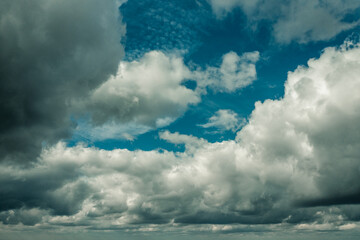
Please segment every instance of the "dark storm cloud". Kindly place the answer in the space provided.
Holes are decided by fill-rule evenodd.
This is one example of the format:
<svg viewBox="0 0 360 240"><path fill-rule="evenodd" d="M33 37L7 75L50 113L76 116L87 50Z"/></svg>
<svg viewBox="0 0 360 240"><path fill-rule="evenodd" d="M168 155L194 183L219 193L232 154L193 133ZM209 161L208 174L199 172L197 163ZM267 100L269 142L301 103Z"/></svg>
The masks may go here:
<svg viewBox="0 0 360 240"><path fill-rule="evenodd" d="M71 99L82 96L95 87L115 71L123 52L120 43L120 38L124 31L119 20L115 1L72 1L36 0L32 1L18 0L5 0L0 2L0 123L0 160L32 161L39 153L42 145L56 142L59 139L69 136L69 131L72 125L69 116L69 107Z"/></svg>

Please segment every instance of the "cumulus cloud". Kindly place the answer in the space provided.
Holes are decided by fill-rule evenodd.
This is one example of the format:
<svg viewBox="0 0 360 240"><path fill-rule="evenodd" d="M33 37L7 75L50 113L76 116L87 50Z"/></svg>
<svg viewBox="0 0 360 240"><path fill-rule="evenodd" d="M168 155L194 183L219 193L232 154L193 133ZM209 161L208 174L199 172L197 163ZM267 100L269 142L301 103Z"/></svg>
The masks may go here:
<svg viewBox="0 0 360 240"><path fill-rule="evenodd" d="M325 41L331 39L341 32L358 26L360 22L358 15L356 13L360 6L359 2L355 0L343 1L332 0L326 1L317 0L315 1L311 0L301 1L297 0L285 1L244 0L209 0L215 14L220 18L224 16L235 8L240 7L248 17L250 23L255 23L264 20L271 21L273 29L273 34L276 40L281 43L288 43L295 41L301 43L305 43L313 41Z"/></svg>
<svg viewBox="0 0 360 240"><path fill-rule="evenodd" d="M162 131L164 132L160 132L159 137L164 140L170 143L172 143L176 145L183 144L185 145L186 151L188 153L196 151L197 149L202 147L208 143L205 139L183 134L179 134L178 132L172 133L168 131Z"/></svg>
<svg viewBox="0 0 360 240"><path fill-rule="evenodd" d="M49 0L19 1L5 0L0 3L0 95L0 123L0 159L32 160L40 153L42 145L56 142L60 139L69 136L69 131L72 126L69 115L69 104L71 99L83 96L96 87L115 71L123 52L120 42L121 37L124 33L124 27L121 23L118 13L119 2L113 1L80 0L75 2L68 0L63 1Z"/></svg>
<svg viewBox="0 0 360 240"><path fill-rule="evenodd" d="M220 67L208 67L204 70L199 70L194 72L193 78L197 80L198 85L200 89L206 90L206 88L211 89L217 92L221 92L232 93L251 84L257 77L256 68L255 63L259 60L260 56L259 52L255 51L253 52L247 52L240 56L234 52L230 52L223 55L222 60Z"/></svg>
<svg viewBox="0 0 360 240"><path fill-rule="evenodd" d="M220 109L211 117L209 119L207 123L198 125L204 128L216 128L221 131L230 131L236 132L241 127L245 124L246 120L239 117L238 114L231 110L225 109Z"/></svg>
<svg viewBox="0 0 360 240"><path fill-rule="evenodd" d="M92 139L121 138L132 138L151 129L167 126L184 113L190 105L199 103L202 95L206 94L208 90L224 92L234 92L251 84L257 78L255 65L259 58L258 51L245 53L239 57L234 51L223 55L221 66L209 66L204 69L197 67L193 70L184 64L183 59L175 54L165 54L159 51L152 51L145 54L140 60L129 61L120 61L117 74L112 76L100 86L91 92L89 96L74 104L82 113L91 115L91 124L80 122L76 134ZM197 85L196 89L189 89L183 83L188 80L196 81Z"/></svg>
<svg viewBox="0 0 360 240"><path fill-rule="evenodd" d="M44 150L36 164L27 168L7 163L1 163L0 182L1 207L0 220L5 224L25 224L42 226L53 225L75 225L109 229L126 227L136 223L166 224L172 226L179 224L226 224L230 223L253 224L276 224L296 229L341 230L357 228L360 215L359 199L360 191L360 145L359 123L360 119L360 78L360 46L348 44L338 48L326 48L319 59L310 59L307 66L301 66L289 73L283 99L257 102L248 123L237 134L236 140L210 143L202 139L177 133L163 132L159 137L172 143L190 145L183 154L164 151L132 151L120 149L109 151L83 146L67 147L62 143ZM34 214L43 214L43 218L35 218Z"/></svg>
<svg viewBox="0 0 360 240"><path fill-rule="evenodd" d="M169 57L158 51L153 51L145 54L143 58L139 61L128 62L124 61L120 62L117 74L113 76L91 93L90 97L87 101L88 109L93 113L92 118L95 124L102 124L108 121L127 122L131 121L152 126L156 126L157 120L164 118L176 118L183 113L189 104L194 104L200 101L199 97L196 92L189 89L182 85L183 81L190 77L190 71L184 64L182 59L177 57Z"/></svg>
<svg viewBox="0 0 360 240"><path fill-rule="evenodd" d="M292 158L296 163L298 168L308 172L313 172L312 177L317 190L317 194L311 194L306 202L310 205L324 205L354 203L358 202L359 187L357 183L360 175L358 157L360 153L358 149L360 137L359 132L359 98L357 92L360 86L359 76L359 46L348 50L349 46L345 45L341 49L329 48L325 49L320 59L310 59L307 67L300 67L295 71L289 74L285 87L285 95L283 99L276 101L268 100L261 104L257 103L248 124L238 134L238 139L242 144L251 146L254 150L262 153L262 158L277 162L287 162Z"/></svg>

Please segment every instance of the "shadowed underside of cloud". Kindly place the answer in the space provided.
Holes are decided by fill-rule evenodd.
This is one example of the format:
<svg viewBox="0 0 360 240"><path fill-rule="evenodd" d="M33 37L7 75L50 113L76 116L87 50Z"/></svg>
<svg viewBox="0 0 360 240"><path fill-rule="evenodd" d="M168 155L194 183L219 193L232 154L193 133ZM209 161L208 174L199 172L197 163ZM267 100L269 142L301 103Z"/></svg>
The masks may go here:
<svg viewBox="0 0 360 240"><path fill-rule="evenodd" d="M359 197L360 187L360 95L360 47L348 42L339 48L326 48L319 59L310 59L307 66L300 66L293 72L289 73L285 86L285 96L279 100L268 100L262 103L258 102L247 123L237 134L236 140L211 143L196 137L167 132L161 133L160 138L176 144L185 144L185 153L176 153L164 151L132 151L119 149L107 151L81 145L69 147L62 143L44 149L37 163L27 168L3 162L0 169L0 204L1 208L0 219L4 224L16 224L35 225L44 227L71 225L102 229L126 228L135 224L163 224L169 227L175 227L184 224L227 224L231 223L254 224L279 224L291 226L295 229L336 230L355 228L360 217Z"/></svg>
<svg viewBox="0 0 360 240"><path fill-rule="evenodd" d="M277 42L287 44L293 41L301 43L306 43L316 41L323 41L331 39L341 32L359 26L360 21L358 13L360 6L360 2L356 0L347 0L345 1L331 0L324 1L320 0L294 0L288 1L266 0L208 0L212 7L214 12L220 19L237 7L241 8L247 16L250 24L254 25L263 20L272 22L273 36Z"/></svg>

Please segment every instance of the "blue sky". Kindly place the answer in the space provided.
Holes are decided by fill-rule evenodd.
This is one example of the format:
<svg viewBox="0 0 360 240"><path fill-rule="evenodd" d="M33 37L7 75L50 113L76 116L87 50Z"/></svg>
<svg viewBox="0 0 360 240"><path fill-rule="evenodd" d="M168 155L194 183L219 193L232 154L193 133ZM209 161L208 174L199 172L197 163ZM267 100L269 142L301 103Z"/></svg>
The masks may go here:
<svg viewBox="0 0 360 240"><path fill-rule="evenodd" d="M95 239L100 235L105 239L240 239L357 239L360 227L360 147L360 47L359 42L360 20L360 2L353 0L293 0L289 1L257 0L139 0L115 1L81 0L77 1L35 0L31 2L5 0L0 5L1 116L0 141L0 239Z"/></svg>

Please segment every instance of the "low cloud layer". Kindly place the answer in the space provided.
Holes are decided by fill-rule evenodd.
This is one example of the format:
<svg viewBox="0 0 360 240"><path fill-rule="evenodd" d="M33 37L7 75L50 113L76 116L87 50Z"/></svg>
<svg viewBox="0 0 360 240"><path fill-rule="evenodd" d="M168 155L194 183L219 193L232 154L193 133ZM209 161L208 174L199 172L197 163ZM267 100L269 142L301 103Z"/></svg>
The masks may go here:
<svg viewBox="0 0 360 240"><path fill-rule="evenodd" d="M70 100L86 95L88 91L96 87L114 73L123 54L123 50L120 41L124 31L117 9L118 3L111 1L81 0L76 2L68 0L63 1L49 0L17 1L5 0L0 3L0 112L0 160L6 160L27 161L34 160L40 152L43 145L56 143L60 139L69 136L72 125L69 114Z"/></svg>
<svg viewBox="0 0 360 240"><path fill-rule="evenodd" d="M341 48L326 48L319 59L310 59L307 66L299 66L294 72L290 72L285 87L285 96L281 99L258 102L246 125L237 134L236 140L210 143L203 139L166 131L160 134L161 139L177 144L185 144L185 153L162 151L132 151L120 149L107 151L81 145L69 147L62 143L44 149L37 163L25 169L14 164L1 163L0 183L1 207L0 220L5 224L39 225L43 227L72 225L103 229L112 229L139 226L134 224L151 224L155 227L163 225L174 227L184 224L226 224L230 223L251 224L268 224L269 228L281 225L295 229L342 230L356 228L360 215L359 199L360 191L360 145L360 110L359 92L360 88L360 47L351 43L346 43ZM231 227L224 230L237 231Z"/></svg>
<svg viewBox="0 0 360 240"><path fill-rule="evenodd" d="M288 1L266 0L209 0L214 12L220 19L237 7L241 8L247 16L250 23L255 24L264 20L269 21L272 25L274 38L277 42L286 44L295 41L301 43L306 43L314 41L323 41L331 39L341 32L359 26L360 20L356 12L360 7L359 1L353 0L344 1L332 0L323 1L319 0L294 0Z"/></svg>

